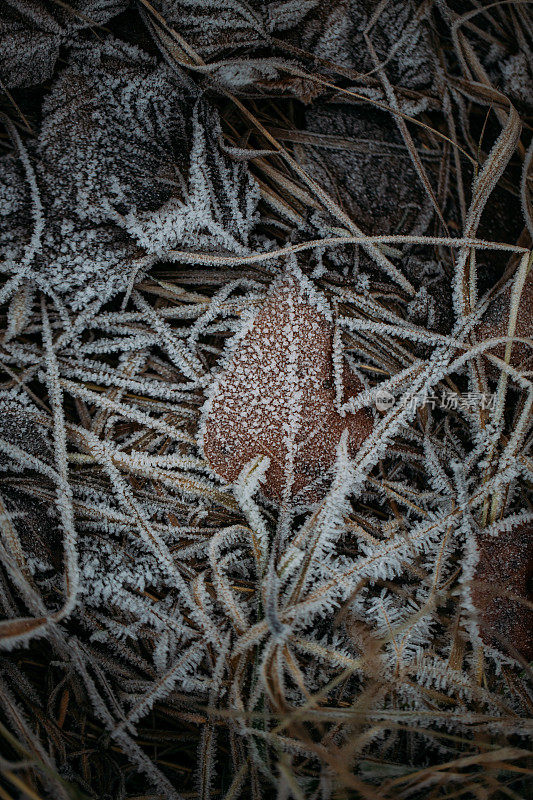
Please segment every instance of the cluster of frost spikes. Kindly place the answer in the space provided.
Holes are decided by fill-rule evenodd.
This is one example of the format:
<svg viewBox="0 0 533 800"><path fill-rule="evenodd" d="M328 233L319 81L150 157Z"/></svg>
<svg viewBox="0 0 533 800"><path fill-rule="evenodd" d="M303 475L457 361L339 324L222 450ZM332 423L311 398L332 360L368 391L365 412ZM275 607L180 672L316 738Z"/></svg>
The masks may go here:
<svg viewBox="0 0 533 800"><path fill-rule="evenodd" d="M76 312L129 289L153 261L174 249L200 248L208 252L246 253L256 218L258 190L244 163L233 160L232 148L225 148L217 112L170 69L137 48L109 38L100 44L79 43L71 49L67 65L59 74L43 104L43 121L36 139L23 144L16 131L12 131L18 161L8 154L0 161L0 190L5 199L0 218L2 271L15 274L17 287L30 274L41 289Z"/></svg>

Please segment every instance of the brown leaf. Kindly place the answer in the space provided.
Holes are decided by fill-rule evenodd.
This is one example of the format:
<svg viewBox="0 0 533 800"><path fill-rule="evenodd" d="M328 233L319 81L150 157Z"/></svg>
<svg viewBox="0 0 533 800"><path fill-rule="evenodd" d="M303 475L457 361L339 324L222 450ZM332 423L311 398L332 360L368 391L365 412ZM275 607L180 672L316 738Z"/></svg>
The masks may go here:
<svg viewBox="0 0 533 800"><path fill-rule="evenodd" d="M512 281L492 301L476 329L477 336L480 341L491 338L504 337L508 335L508 330L512 285ZM515 333L516 337L533 339L533 271L530 271L525 281L521 296ZM533 348L524 342L517 341L513 345L510 360L511 366L521 370L530 369L533 361ZM505 355L506 343L501 343L487 351L503 360ZM485 364L490 377L499 377L499 370L487 360Z"/></svg>
<svg viewBox="0 0 533 800"><path fill-rule="evenodd" d="M354 453L372 430L372 417L364 410L341 417L335 405L336 388L333 361L333 339L334 327L327 309L311 296L310 291L291 275L276 286L238 342L233 354L215 385L204 411L203 442L204 452L213 470L228 481L234 481L247 463L259 454L271 458L264 487L265 495L281 500L290 470L291 448L294 455L294 467L290 495L301 500L316 500L327 486L326 474L335 461L337 446L344 428L349 430L349 449ZM344 366L341 380L350 397L363 390L360 381Z"/></svg>
<svg viewBox="0 0 533 800"><path fill-rule="evenodd" d="M520 601L530 599L529 585L533 576L533 529L531 524L525 523L496 536L484 535L478 536L479 561L476 568L471 590L473 603L477 610L481 637L486 644L501 649L510 644L527 660L533 659L533 611Z"/></svg>

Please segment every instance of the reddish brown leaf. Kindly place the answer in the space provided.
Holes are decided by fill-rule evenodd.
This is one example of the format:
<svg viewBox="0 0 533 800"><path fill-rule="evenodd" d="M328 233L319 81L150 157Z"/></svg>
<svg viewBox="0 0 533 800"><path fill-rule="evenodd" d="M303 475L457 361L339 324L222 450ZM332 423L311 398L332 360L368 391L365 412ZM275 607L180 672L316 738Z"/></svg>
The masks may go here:
<svg viewBox="0 0 533 800"><path fill-rule="evenodd" d="M214 471L230 482L235 480L245 465L257 455L267 455L270 459L264 489L266 496L281 499L290 469L290 450L294 447L294 471L290 494L301 499L316 499L327 486L326 474L335 461L337 445L344 429L349 429L349 449L354 453L372 429L372 416L364 410L341 417L335 405L335 375L333 365L333 325L325 306L321 306L294 277L283 279L271 293L245 332L215 386L204 412L203 446L205 454ZM348 396L352 396L363 390L360 381L344 366L341 377Z"/></svg>
<svg viewBox="0 0 533 800"><path fill-rule="evenodd" d="M533 612L520 600L527 600L530 593L530 583L533 576L533 527L529 524L521 524L507 532L503 532L496 536L484 535L478 537L478 546L480 554L472 586L472 600L477 610L481 637L486 644L501 649L510 644L527 660L533 659Z"/></svg>
<svg viewBox="0 0 533 800"><path fill-rule="evenodd" d="M479 341L491 338L508 336L508 328L512 287L512 282L501 292L496 296L489 306L476 330ZM515 336L521 338L533 338L533 271L530 271L526 279L521 295L516 327ZM531 346L523 342L515 342L511 352L510 365L518 369L525 370L530 369L533 362L533 350ZM493 347L489 352L501 359L504 359L506 345L502 343ZM486 360L486 364L489 374L496 377L500 374L498 369Z"/></svg>

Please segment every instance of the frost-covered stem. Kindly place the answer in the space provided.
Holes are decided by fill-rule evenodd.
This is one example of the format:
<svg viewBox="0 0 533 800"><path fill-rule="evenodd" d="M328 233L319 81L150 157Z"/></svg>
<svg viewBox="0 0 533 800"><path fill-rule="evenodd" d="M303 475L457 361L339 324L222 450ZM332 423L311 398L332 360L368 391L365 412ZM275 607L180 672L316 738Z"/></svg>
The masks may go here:
<svg viewBox="0 0 533 800"><path fill-rule="evenodd" d="M513 105L509 103L509 113L505 126L489 154L482 169L474 180L472 191L473 195L466 219L463 232L464 238L474 237L479 225L481 215L490 195L504 171L513 153L521 131L521 124L520 119ZM465 269L473 250L465 247L459 255L455 270L454 303L457 316L461 318L471 313L474 309L471 304L471 280L470 271Z"/></svg>
<svg viewBox="0 0 533 800"><path fill-rule="evenodd" d="M168 250L165 254L165 258L182 263L195 264L207 266L233 266L275 261L282 257L309 250L331 246L353 244L361 245L368 244L394 244L439 245L457 248L477 248L514 253L521 253L528 252L527 248L521 246L488 241L472 236L459 237L417 236L396 234L386 235L337 236L311 240L274 249L242 256L238 255L219 255L212 253L195 252L183 250ZM413 290L410 294L417 294Z"/></svg>
<svg viewBox="0 0 533 800"><path fill-rule="evenodd" d="M58 618L62 618L71 613L76 604L77 593L79 589L79 574L76 531L74 521L72 490L68 478L68 464L65 420L63 406L63 395L60 383L58 363L53 349L52 336L44 295L41 299L41 306L43 329L43 338L46 354L47 386L53 414L55 455L57 467L57 503L64 534L65 582L66 597L65 604Z"/></svg>

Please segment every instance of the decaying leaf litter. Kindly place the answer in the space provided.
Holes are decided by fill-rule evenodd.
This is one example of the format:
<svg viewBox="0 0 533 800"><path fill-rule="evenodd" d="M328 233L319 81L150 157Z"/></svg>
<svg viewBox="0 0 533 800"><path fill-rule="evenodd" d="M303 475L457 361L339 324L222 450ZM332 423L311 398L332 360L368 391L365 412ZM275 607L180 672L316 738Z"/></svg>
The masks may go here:
<svg viewBox="0 0 533 800"><path fill-rule="evenodd" d="M185 0L75 3L4 0L0 12L1 149L0 158L1 369L0 468L1 796L151 798L524 797L530 777L531 659L531 305L532 22L527 3L469 4L258 2Z"/></svg>

